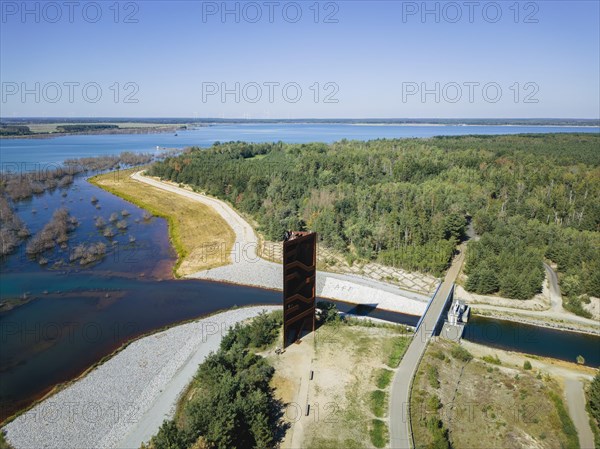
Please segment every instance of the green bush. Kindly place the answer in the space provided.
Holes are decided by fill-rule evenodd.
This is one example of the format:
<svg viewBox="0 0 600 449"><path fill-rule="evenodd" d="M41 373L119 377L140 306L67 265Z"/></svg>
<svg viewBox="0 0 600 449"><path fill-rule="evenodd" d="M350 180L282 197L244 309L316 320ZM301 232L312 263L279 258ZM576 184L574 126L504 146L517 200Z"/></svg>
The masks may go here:
<svg viewBox="0 0 600 449"><path fill-rule="evenodd" d="M596 375L591 383L587 392L587 408L589 412L592 430L594 431L595 443L596 449L600 449L600 373L596 374Z"/></svg>
<svg viewBox="0 0 600 449"><path fill-rule="evenodd" d="M430 417L427 422L427 427L430 433L432 438L432 442L426 447L429 449L452 449L452 445L449 439L448 433L448 429L445 428L441 420L436 417Z"/></svg>
<svg viewBox="0 0 600 449"><path fill-rule="evenodd" d="M370 395L370 405L372 413L377 417L383 417L387 408L387 396L385 392L380 390L373 390Z"/></svg>
<svg viewBox="0 0 600 449"><path fill-rule="evenodd" d="M5 437L4 430L0 429L0 449L13 449L13 447L6 442Z"/></svg>
<svg viewBox="0 0 600 449"><path fill-rule="evenodd" d="M442 404L438 396L437 395L433 395L428 397L428 399L426 403L427 412L430 413L434 413L441 408L442 408Z"/></svg>
<svg viewBox="0 0 600 449"><path fill-rule="evenodd" d="M526 370L531 370L532 368L532 366L529 360L526 360L524 363L523 368Z"/></svg>
<svg viewBox="0 0 600 449"><path fill-rule="evenodd" d="M334 303L322 301L316 303L317 308L322 310L321 320L324 323L338 322L341 321L341 317L337 308L337 307Z"/></svg>
<svg viewBox="0 0 600 449"><path fill-rule="evenodd" d="M371 422L370 438L373 445L377 448L383 448L387 445L388 437L388 432L387 425L382 421L378 419L373 419Z"/></svg>
<svg viewBox="0 0 600 449"><path fill-rule="evenodd" d="M378 374L376 376L376 384L378 388L383 389L387 388L387 387L390 383L393 376L393 371L388 370L388 369L383 368L378 370Z"/></svg>
<svg viewBox="0 0 600 449"><path fill-rule="evenodd" d="M437 367L430 364L427 368L427 375L429 382L431 386L432 387L436 389L439 388L440 384L439 379L439 373Z"/></svg>
<svg viewBox="0 0 600 449"><path fill-rule="evenodd" d="M232 330L224 336L221 345L225 350L229 350L235 345L244 348L262 348L274 342L278 335L283 321L282 311L269 314L262 312L247 325L236 323Z"/></svg>
<svg viewBox="0 0 600 449"><path fill-rule="evenodd" d="M583 307L582 300L581 298L573 296L563 296L563 305L565 309L579 316L590 319L593 317L591 313Z"/></svg>
<svg viewBox="0 0 600 449"><path fill-rule="evenodd" d="M493 356L483 356L482 359L484 361L491 364L497 365L501 365L501 361L498 357L497 355Z"/></svg>
<svg viewBox="0 0 600 449"><path fill-rule="evenodd" d="M553 392L549 392L550 399L553 401L561 423L563 433L566 437L565 446L566 449L579 449L579 441L577 432L569 414L565 407L561 397Z"/></svg>
<svg viewBox="0 0 600 449"><path fill-rule="evenodd" d="M410 340L404 337L398 337L393 339L391 343L391 347L388 358L387 365L392 368L397 368L408 346Z"/></svg>
<svg viewBox="0 0 600 449"><path fill-rule="evenodd" d="M600 373L597 373L586 392L587 396L586 406L590 419L590 426L594 434L595 444L595 449L600 449Z"/></svg>
<svg viewBox="0 0 600 449"><path fill-rule="evenodd" d="M471 361L473 357L471 353L463 347L457 344L458 345L454 345L451 351L451 355L456 359L465 362Z"/></svg>
<svg viewBox="0 0 600 449"><path fill-rule="evenodd" d="M440 350L437 350L432 353L432 356L440 360L444 361L446 358L445 354Z"/></svg>

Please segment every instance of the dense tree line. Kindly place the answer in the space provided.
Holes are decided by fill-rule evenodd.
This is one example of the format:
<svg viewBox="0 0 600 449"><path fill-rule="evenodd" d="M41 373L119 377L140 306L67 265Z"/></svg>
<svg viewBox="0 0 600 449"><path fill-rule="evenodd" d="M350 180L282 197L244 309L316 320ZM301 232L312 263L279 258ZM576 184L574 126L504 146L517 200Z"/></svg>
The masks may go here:
<svg viewBox="0 0 600 449"><path fill-rule="evenodd" d="M19 136L28 135L32 134L32 133L29 127L24 125L0 125L0 136Z"/></svg>
<svg viewBox="0 0 600 449"><path fill-rule="evenodd" d="M528 224L515 217L507 221L495 222L493 229L483 235L479 241L474 241L469 244L465 269L468 278L465 286L467 290L482 294L500 293L503 297L522 299L527 299L541 291L543 279L545 275L542 263L544 253L542 248L527 243L526 235L530 230Z"/></svg>
<svg viewBox="0 0 600 449"><path fill-rule="evenodd" d="M199 367L191 387L194 392L189 401L185 403L177 420L164 421L156 436L151 439L149 448L156 449L214 448L223 449L269 448L276 447L277 439L282 435L281 420L282 404L274 398L270 383L274 370L266 360L248 349L270 343L277 337L281 324L281 313L268 315L262 314L249 324L236 326L231 329L222 341L218 351L209 355Z"/></svg>
<svg viewBox="0 0 600 449"><path fill-rule="evenodd" d="M80 132L99 131L118 129L119 127L118 125L110 124L77 124L75 125L60 125L56 126L57 132L63 132L67 133Z"/></svg>
<svg viewBox="0 0 600 449"><path fill-rule="evenodd" d="M517 298L531 297L540 288L543 275L542 259L546 257L558 262L556 251L560 252L559 270L563 273L581 268L584 256L572 255L567 248L571 241L585 247L588 266L595 266L598 256L592 255L600 225L600 136L593 134L552 134L509 136L470 136L423 139L379 140L365 142L344 140L331 144L292 144L276 143L254 144L241 142L217 143L210 149L193 149L188 153L153 164L150 173L176 182L189 184L196 189L227 200L256 219L267 238L279 240L286 229L310 229L318 232L324 244L365 260L377 260L388 265L439 274L447 267L457 242L463 238L468 221L472 219L483 240L475 246L468 265L474 276L467 287L475 291L499 292ZM511 231L519 222L543 228L546 233L522 238ZM583 285L589 285L592 270L587 269L579 274Z"/></svg>

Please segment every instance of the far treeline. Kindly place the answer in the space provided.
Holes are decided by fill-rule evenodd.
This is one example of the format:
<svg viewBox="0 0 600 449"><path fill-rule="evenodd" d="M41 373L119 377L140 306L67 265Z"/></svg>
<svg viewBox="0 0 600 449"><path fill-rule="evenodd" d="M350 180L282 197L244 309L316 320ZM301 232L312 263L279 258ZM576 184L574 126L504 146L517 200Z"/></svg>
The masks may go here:
<svg viewBox="0 0 600 449"><path fill-rule="evenodd" d="M70 125L60 125L56 126L56 132L61 133L95 132L100 131L119 129L119 126L114 124L74 124ZM10 125L0 124L0 136L19 136L36 134L31 131L30 127L25 125Z"/></svg>
<svg viewBox="0 0 600 449"><path fill-rule="evenodd" d="M321 143L306 144L219 142L209 149L192 148L190 152L153 164L151 175L190 185L195 189L229 201L237 208L255 218L267 238L280 240L286 229L308 229L318 232L323 244L346 253L350 257L440 275L448 266L457 243L464 239L470 222L481 239L469 244L466 270L469 276L466 288L477 293L496 293L513 298L526 299L540 291L544 275L543 260L557 264L562 288L572 309L584 314L580 301L600 294L600 134L536 134L531 135L441 137L426 139L355 141L344 140L329 145Z"/></svg>
<svg viewBox="0 0 600 449"><path fill-rule="evenodd" d="M113 129L118 129L119 127L118 125L108 124L77 124L75 125L60 125L56 126L57 132L62 132L69 133L80 132L99 131Z"/></svg>
<svg viewBox="0 0 600 449"><path fill-rule="evenodd" d="M32 134L32 133L29 127L24 125L4 125L0 124L0 136L19 136L28 135Z"/></svg>

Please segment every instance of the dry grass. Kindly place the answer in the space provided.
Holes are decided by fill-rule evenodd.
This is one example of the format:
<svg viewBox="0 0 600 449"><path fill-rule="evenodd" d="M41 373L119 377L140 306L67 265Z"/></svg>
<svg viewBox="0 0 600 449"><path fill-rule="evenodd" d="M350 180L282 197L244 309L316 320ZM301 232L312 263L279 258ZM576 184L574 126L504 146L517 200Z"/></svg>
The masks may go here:
<svg viewBox="0 0 600 449"><path fill-rule="evenodd" d="M380 395L387 398L387 392L378 390L377 380L386 366L399 338L410 339L401 335L401 327L371 327L355 324L326 324L314 333L304 338L301 344L289 346L281 356L269 355L276 371L272 383L278 397L288 405L286 417L290 427L281 448L307 447L312 449L359 448L381 447L387 439L387 400L382 404L378 400L376 408L382 408L379 414L385 417L378 423L372 409L372 395ZM306 404L310 404L310 415L305 417ZM314 373L314 380L309 380L311 369ZM295 416L299 410L301 416Z"/></svg>
<svg viewBox="0 0 600 449"><path fill-rule="evenodd" d="M486 362L476 357L468 363L451 356L455 344L438 339L430 344L420 365L414 384L411 399L411 418L416 447L426 447L432 443L432 430L427 424L432 418L439 419L448 430L448 437L454 448L479 448L483 446L491 448L544 448L571 447L567 435L562 431L561 420L556 406L552 399L553 394L563 397L560 385L548 375L533 371L527 371L514 365L508 366L500 359L500 364ZM432 382L428 373L432 372L432 366L437 369L439 383Z"/></svg>
<svg viewBox="0 0 600 449"><path fill-rule="evenodd" d="M94 184L148 211L154 215L166 218L169 224L169 233L171 242L178 254L178 260L173 270L176 277L185 276L199 271L217 267L230 263L230 252L235 240L234 232L221 216L211 208L196 201L164 191L160 189L141 183L130 178L131 173L135 170L125 170L97 176L89 180Z"/></svg>

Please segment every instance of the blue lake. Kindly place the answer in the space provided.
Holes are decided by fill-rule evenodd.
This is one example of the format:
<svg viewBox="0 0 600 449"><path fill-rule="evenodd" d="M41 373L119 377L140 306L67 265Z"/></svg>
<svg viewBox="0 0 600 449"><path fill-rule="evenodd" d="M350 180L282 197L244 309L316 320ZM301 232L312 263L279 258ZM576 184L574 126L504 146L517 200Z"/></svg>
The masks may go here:
<svg viewBox="0 0 600 449"><path fill-rule="evenodd" d="M41 266L26 256L23 244L12 254L0 260L0 303L16 298L27 298L29 302L12 310L0 309L0 421L47 392L58 383L68 381L124 343L139 335L170 325L234 306L281 303L281 293L264 290L198 281L177 281L170 278L175 255L168 241L166 221L156 218L147 221L142 218L144 211L88 183L84 177L78 176L72 186L43 194L17 204L17 213L33 233L39 231L57 207L66 207L81 222L65 250L57 249L48 254L49 265ZM439 135L528 133L539 132L600 132L599 128L495 126L382 126L368 125L263 124L259 125L218 125L166 134L69 136L49 139L0 139L1 168L13 171L34 170L42 164L60 164L64 159L112 154L128 151L144 152L155 151L155 147L180 148L193 145L209 146L215 141L235 140L304 142L407 137L428 137ZM474 319L467 338L485 344L573 361L577 354L583 355L589 365L600 366L600 337L554 331L493 320ZM100 242L108 244L108 254L101 263L85 268L60 262L68 259L69 248L79 243ZM111 239L104 238L94 226L94 216L108 218L110 214L128 209L128 229ZM356 312L411 325L415 325L418 317L377 310L364 310L340 303L340 310ZM99 210L89 201L92 196L98 197ZM513 338L515 332L528 338Z"/></svg>
<svg viewBox="0 0 600 449"><path fill-rule="evenodd" d="M506 126L444 125L365 125L343 124L228 124L208 126L173 133L147 134L80 135L38 139L0 139L1 169L15 171L34 170L52 164L60 164L66 159L101 155L116 154L126 151L141 152L156 152L156 147L171 148L184 148L188 146L209 147L215 142L237 141L262 142L282 141L293 143L303 143L319 141L328 143L344 139L369 140L383 138L423 138L444 135L448 136L474 134L494 135L501 134L581 132L600 133L600 127Z"/></svg>

